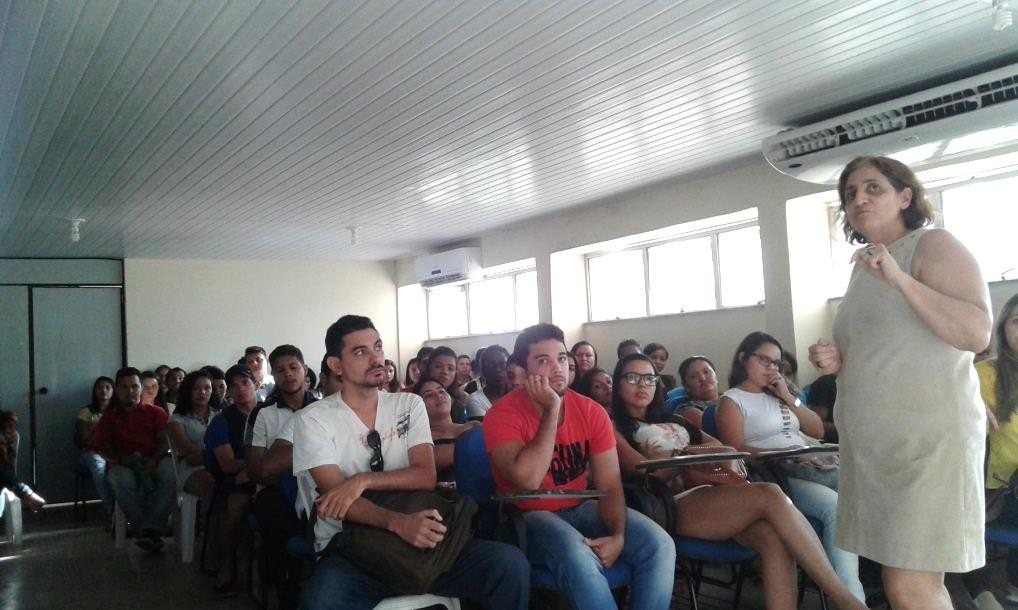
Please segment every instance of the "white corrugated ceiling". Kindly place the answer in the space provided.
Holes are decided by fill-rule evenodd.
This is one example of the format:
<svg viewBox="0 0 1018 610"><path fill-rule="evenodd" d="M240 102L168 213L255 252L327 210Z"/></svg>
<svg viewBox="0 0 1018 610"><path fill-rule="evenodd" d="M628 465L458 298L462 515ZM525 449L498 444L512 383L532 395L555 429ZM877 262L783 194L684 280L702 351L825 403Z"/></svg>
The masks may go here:
<svg viewBox="0 0 1018 610"><path fill-rule="evenodd" d="M0 0L0 256L197 258L388 259L471 236L488 229L580 205L648 184L738 162L758 154L761 140L782 128L948 77L955 78L1017 61L1018 27L994 33L989 3L978 0L910 1L567 1L364 1ZM70 243L68 218L86 218L79 243ZM356 244L351 244L349 226L356 226Z"/></svg>

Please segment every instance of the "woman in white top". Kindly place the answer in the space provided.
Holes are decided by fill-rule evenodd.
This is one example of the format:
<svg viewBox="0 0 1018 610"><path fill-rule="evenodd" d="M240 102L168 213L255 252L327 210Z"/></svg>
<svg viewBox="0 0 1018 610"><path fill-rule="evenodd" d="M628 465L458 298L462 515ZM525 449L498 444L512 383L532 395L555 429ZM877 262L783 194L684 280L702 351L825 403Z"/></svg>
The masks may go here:
<svg viewBox="0 0 1018 610"><path fill-rule="evenodd" d="M790 392L780 372L782 349L776 338L762 332L755 332L748 335L738 346L730 371L729 388L721 397L715 417L720 441L741 451L756 453L761 451L804 446L810 441L801 434L816 438L823 437L823 421ZM817 519L823 523L822 539L828 556L840 579L860 601L866 598L858 576L858 556L836 548L837 492L837 470L831 465L818 460L791 465L787 470L789 494L794 504L806 515Z"/></svg>
<svg viewBox="0 0 1018 610"><path fill-rule="evenodd" d="M199 496L207 506L214 487L214 479L204 468L204 438L209 419L212 388L212 380L208 373L200 370L187 374L180 383L176 408L168 423L166 432L176 460L177 487L187 493Z"/></svg>
<svg viewBox="0 0 1018 610"><path fill-rule="evenodd" d="M683 490L675 496L677 513L675 534L711 540L734 540L759 552L762 562L762 578L767 609L794 609L797 605L796 561L802 564L803 568L839 608L865 608L848 589L840 582L810 524L775 485L767 483L751 483L743 485L701 486ZM664 387L651 360L643 354L631 354L623 358L616 366L613 377L612 408L621 467L627 472L633 472L639 460L671 456L686 449L691 443L722 446L717 440L703 433L680 417L667 412L664 405ZM657 471L678 489L682 487L681 474L666 469Z"/></svg>

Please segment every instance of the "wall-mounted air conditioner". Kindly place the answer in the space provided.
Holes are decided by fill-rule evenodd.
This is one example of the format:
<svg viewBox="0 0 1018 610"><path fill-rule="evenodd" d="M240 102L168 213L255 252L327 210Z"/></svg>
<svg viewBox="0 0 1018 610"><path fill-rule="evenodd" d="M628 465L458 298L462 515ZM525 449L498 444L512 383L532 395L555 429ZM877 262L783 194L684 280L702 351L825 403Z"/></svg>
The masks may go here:
<svg viewBox="0 0 1018 610"><path fill-rule="evenodd" d="M482 270L480 254L480 248L472 247L466 247L419 257L415 259L416 280L421 286L428 288L460 282L464 282L479 276Z"/></svg>
<svg viewBox="0 0 1018 610"><path fill-rule="evenodd" d="M1018 64L940 86L886 103L873 106L805 127L791 129L765 139L762 148L765 158L778 171L804 181L823 184L835 183L842 168L855 157L862 155L890 155L912 166L921 166L1018 144Z"/></svg>

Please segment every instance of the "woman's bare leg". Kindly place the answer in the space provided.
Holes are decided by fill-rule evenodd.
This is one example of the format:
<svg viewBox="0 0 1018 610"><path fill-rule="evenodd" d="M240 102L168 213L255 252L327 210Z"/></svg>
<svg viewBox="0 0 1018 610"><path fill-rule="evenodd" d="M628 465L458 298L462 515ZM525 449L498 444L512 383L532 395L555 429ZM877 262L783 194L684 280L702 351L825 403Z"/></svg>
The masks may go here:
<svg viewBox="0 0 1018 610"><path fill-rule="evenodd" d="M940 572L928 572L886 567L882 571L885 592L891 607L895 610L952 610L953 606L948 593L944 584L944 574Z"/></svg>
<svg viewBox="0 0 1018 610"><path fill-rule="evenodd" d="M797 584L796 564L794 558L771 525L765 521L759 520L751 524L748 528L732 537L738 543L754 550L761 556L761 573L766 609L771 610L789 609L794 610L797 606Z"/></svg>
<svg viewBox="0 0 1018 610"><path fill-rule="evenodd" d="M757 521L764 521L772 527L787 550L816 584L826 593L838 608L865 610L865 605L854 597L837 577L812 526L777 486L769 483L754 483L750 485L714 487L697 491L679 500L679 521L677 530L679 534L715 540L733 538Z"/></svg>

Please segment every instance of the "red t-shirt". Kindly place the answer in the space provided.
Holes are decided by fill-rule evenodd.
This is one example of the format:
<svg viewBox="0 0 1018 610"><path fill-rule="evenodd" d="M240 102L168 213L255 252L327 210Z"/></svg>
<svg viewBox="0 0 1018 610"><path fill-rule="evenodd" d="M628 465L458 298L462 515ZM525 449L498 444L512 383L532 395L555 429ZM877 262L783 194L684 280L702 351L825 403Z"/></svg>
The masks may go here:
<svg viewBox="0 0 1018 610"><path fill-rule="evenodd" d="M142 404L130 411L122 411L118 409L107 409L96 426L92 440L92 448L98 452L113 450L124 456L137 452L144 457L151 457L158 447L160 436L164 434L169 417L164 409L151 405Z"/></svg>
<svg viewBox="0 0 1018 610"><path fill-rule="evenodd" d="M554 449L548 471L541 482L539 490L582 490L587 488L590 457L616 448L611 422L604 408L592 400L568 389L563 397L564 417L556 432ZM507 442L520 441L528 443L535 437L540 423L540 415L533 405L525 389L521 388L510 393L498 400L486 414L482 429L489 457L495 448ZM522 510L547 510L554 511L572 507L581 503L582 499L549 499L545 500L522 500L515 504ZM522 491L506 479L493 465L493 474L498 495Z"/></svg>

